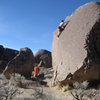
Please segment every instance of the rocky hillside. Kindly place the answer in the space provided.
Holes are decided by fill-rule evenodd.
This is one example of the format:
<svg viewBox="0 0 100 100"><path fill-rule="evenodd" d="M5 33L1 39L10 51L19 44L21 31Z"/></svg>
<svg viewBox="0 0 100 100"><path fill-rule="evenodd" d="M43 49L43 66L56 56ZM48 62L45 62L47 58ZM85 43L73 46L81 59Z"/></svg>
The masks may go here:
<svg viewBox="0 0 100 100"><path fill-rule="evenodd" d="M90 2L78 8L72 15L67 17L65 20L66 26L64 30L61 33L59 37L57 36L58 32L58 28L54 33L53 35L52 54L52 59L53 67L55 71L54 77L54 81L61 81L67 79L69 79L73 81L71 82L78 81L82 81L87 80L91 81L100 79L100 3L96 2Z"/></svg>
<svg viewBox="0 0 100 100"><path fill-rule="evenodd" d="M50 52L46 50L41 49L37 52L35 56L34 55L32 51L30 50L32 49L26 48L21 48L19 51L7 48L4 48L1 44L0 47L0 70L1 74L3 72L8 80L10 78L10 74L14 73L18 73L25 76L26 77L31 78L31 74L34 68L34 64L37 63L39 64L41 60L42 62L41 66L44 67L48 68L52 67L52 61L51 52Z"/></svg>

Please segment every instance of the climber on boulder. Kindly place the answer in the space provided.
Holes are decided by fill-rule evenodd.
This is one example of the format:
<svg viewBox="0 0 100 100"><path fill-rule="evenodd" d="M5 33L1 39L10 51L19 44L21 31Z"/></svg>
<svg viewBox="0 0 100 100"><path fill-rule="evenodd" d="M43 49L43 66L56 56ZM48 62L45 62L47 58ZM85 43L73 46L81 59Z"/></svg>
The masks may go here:
<svg viewBox="0 0 100 100"><path fill-rule="evenodd" d="M67 24L66 23L64 20L61 20L61 22L58 27L58 32L57 36L59 37L62 31L63 31Z"/></svg>

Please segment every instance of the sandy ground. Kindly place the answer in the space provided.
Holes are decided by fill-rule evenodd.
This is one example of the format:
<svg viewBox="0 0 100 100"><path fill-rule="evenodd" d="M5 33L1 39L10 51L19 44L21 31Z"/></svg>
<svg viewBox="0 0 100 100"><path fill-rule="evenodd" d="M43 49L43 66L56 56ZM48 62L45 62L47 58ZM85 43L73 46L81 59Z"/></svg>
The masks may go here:
<svg viewBox="0 0 100 100"><path fill-rule="evenodd" d="M99 97L100 99L100 91L99 87L98 89L92 89L94 88L85 90L79 89L74 89L69 91L63 92L63 90L62 89L58 90L57 87L53 87L51 86L52 80L51 76L52 76L53 72L52 74L52 69L46 69L42 68L40 72L46 71L45 72L45 77L43 81L47 82L47 85L42 85L38 82L37 81L27 80L23 77L20 78L20 74L19 77L17 74L16 83L15 80L14 81L12 77L10 80L4 79L6 78L2 75L0 75L0 100L79 100L74 98L77 97L78 94L78 97L82 100L100 100ZM21 87L18 83L18 80L22 82L23 85ZM73 93L74 96L73 97L71 93Z"/></svg>

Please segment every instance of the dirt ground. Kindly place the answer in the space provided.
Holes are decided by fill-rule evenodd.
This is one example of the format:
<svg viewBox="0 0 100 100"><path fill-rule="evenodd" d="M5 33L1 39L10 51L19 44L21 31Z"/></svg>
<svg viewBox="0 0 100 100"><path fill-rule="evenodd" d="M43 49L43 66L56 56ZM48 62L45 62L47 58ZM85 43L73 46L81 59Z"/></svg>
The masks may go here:
<svg viewBox="0 0 100 100"><path fill-rule="evenodd" d="M53 87L52 86L52 80L53 72L52 68L47 69L41 68L40 70L40 74L44 73L44 78L42 80L44 83L48 83L46 84L41 84L41 82L30 80L28 80L21 76L16 74L16 75L14 80L14 76L13 78L12 76L10 80L5 79L5 78L1 73L0 78L0 100L78 100L77 98L81 98L79 100L81 99L82 100L99 100L100 96L100 91L99 87L98 89L75 89L69 90L65 92L64 91L63 89L67 88L65 87L64 87L59 90L57 86Z"/></svg>

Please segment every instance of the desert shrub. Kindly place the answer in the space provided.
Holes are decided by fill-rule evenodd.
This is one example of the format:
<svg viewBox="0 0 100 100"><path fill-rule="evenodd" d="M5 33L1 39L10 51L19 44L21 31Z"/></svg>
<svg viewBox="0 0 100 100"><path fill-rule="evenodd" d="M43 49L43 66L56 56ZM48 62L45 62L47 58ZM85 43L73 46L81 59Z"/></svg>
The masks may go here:
<svg viewBox="0 0 100 100"><path fill-rule="evenodd" d="M58 90L62 90L64 92L71 90L72 88L69 84L63 85L59 80L56 84L56 86Z"/></svg>
<svg viewBox="0 0 100 100"><path fill-rule="evenodd" d="M16 74L11 74L11 77L9 81L11 85L17 86L18 87L23 88L23 84L22 81L25 80L25 77L20 75L21 74L14 73Z"/></svg>
<svg viewBox="0 0 100 100"><path fill-rule="evenodd" d="M72 89L72 87L67 84L67 85L62 87L62 91L64 92L68 91Z"/></svg>
<svg viewBox="0 0 100 100"><path fill-rule="evenodd" d="M58 90L62 89L63 86L59 80L56 84L56 86Z"/></svg>
<svg viewBox="0 0 100 100"><path fill-rule="evenodd" d="M0 99L1 100L13 100L13 99L15 95L18 90L16 87L10 85L9 83L10 82L4 79L3 78L3 76L1 74L0 77L1 78L2 78L1 80L0 78Z"/></svg>
<svg viewBox="0 0 100 100"><path fill-rule="evenodd" d="M100 94L99 92L97 93L97 90L93 89L86 89L88 90L80 89L75 89L71 91L70 92L75 100L96 100L94 99L97 94L99 94Z"/></svg>
<svg viewBox="0 0 100 100"><path fill-rule="evenodd" d="M88 97L87 98L92 94L88 95L87 92L86 88L87 90L89 83L89 82L85 81L81 83L75 82L73 85L74 89L75 90L71 91L71 93L74 99L79 100L83 100L84 97Z"/></svg>
<svg viewBox="0 0 100 100"><path fill-rule="evenodd" d="M73 87L76 89L87 89L89 84L89 82L85 81L81 83L77 82L73 83Z"/></svg>

